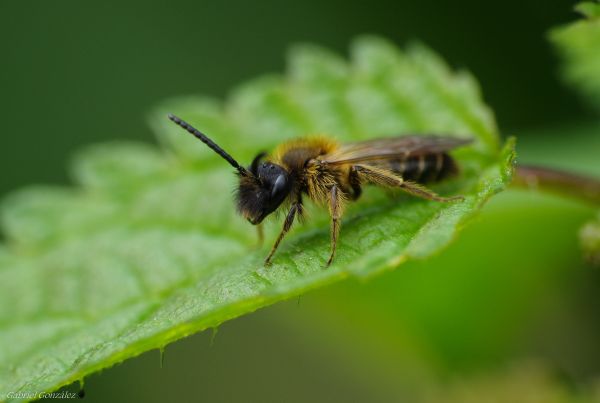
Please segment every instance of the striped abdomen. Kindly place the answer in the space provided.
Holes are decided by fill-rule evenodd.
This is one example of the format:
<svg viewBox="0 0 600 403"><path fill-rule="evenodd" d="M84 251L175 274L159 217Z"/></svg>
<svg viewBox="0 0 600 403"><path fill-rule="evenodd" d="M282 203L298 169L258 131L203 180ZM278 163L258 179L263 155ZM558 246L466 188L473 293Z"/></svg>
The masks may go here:
<svg viewBox="0 0 600 403"><path fill-rule="evenodd" d="M383 161L377 164L382 168L389 169L400 175L406 180L424 184L425 183L436 182L455 174L459 171L453 158L446 153L427 153L429 154L410 155L398 159Z"/></svg>

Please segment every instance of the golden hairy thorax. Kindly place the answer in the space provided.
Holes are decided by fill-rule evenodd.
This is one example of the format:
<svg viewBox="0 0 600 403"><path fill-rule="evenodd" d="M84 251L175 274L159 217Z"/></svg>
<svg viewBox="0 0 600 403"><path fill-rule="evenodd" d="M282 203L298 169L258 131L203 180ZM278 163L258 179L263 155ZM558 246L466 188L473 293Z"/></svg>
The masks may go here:
<svg viewBox="0 0 600 403"><path fill-rule="evenodd" d="M340 147L336 141L329 138L321 137L309 137L290 140L279 145L272 153L272 161L277 164L282 166L290 171L303 169L306 161L329 153Z"/></svg>
<svg viewBox="0 0 600 403"><path fill-rule="evenodd" d="M329 200L329 192L333 185L340 187L340 197L345 198L345 193L349 191L349 165L341 165L330 167L319 163L320 158L337 150L340 145L333 139L321 137L311 137L287 141L275 149L271 158L272 162L280 165L293 175L302 183L302 191L306 192L311 199L321 204L326 204Z"/></svg>

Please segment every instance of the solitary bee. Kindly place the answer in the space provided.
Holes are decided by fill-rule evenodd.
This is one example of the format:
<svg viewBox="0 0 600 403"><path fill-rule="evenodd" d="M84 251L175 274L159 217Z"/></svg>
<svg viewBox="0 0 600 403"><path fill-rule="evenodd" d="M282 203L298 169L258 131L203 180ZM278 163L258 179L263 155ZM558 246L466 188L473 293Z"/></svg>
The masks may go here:
<svg viewBox="0 0 600 403"><path fill-rule="evenodd" d="M471 143L470 139L436 136L402 136L342 144L328 138L321 137L290 140L280 145L270 154L263 152L258 154L247 168L242 166L226 152L205 135L178 117L169 113L168 118L199 139L236 169L239 182L236 194L237 211L253 225L259 225L259 237L261 233L260 226L264 218L285 204L289 209L281 231L265 260L265 265L269 264L282 239L290 229L296 217L303 218L302 196L306 194L313 201L328 208L331 218L331 253L326 265L331 264L335 256L342 215L347 202L357 200L361 194L361 185L372 184L387 188L396 188L425 199L443 202L462 200L463 196L442 197L422 184L439 181L457 173L457 164L448 152L457 147Z"/></svg>

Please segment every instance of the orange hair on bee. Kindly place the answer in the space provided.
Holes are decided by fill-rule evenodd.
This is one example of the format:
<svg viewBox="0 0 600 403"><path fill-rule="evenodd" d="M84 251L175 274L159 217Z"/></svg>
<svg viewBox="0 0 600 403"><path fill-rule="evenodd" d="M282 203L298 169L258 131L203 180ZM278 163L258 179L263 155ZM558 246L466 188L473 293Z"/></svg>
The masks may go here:
<svg viewBox="0 0 600 403"><path fill-rule="evenodd" d="M281 144L272 152L272 160L276 163L292 168L298 164L304 164L305 160L305 155L324 155L329 153L338 148L339 144L336 140L322 136L315 136L306 138L292 139Z"/></svg>

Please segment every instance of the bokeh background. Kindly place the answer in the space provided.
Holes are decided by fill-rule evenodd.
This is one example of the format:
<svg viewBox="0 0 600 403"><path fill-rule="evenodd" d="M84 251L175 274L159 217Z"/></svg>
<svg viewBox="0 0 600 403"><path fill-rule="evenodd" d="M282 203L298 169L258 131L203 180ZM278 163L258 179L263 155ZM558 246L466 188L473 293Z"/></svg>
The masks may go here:
<svg viewBox="0 0 600 403"><path fill-rule="evenodd" d="M86 401L242 401L247 402L366 401L481 401L482 397L504 401L570 401L574 399L600 399L600 273L581 258L576 231L592 214L592 208L570 200L526 191L509 191L495 199L449 250L427 262L406 264L399 270L364 283L351 281L285 302L222 325L214 337L207 331L168 346L161 369L158 352L151 352L85 379ZM519 161L540 162L600 176L598 117L560 80L558 60L545 36L549 28L576 19L572 1L512 0L500 2L464 1L315 1L170 1L86 2L64 0L52 2L0 2L0 91L0 196L30 183L68 183L67 160L81 145L112 139L132 139L155 142L145 122L148 110L166 97L200 93L223 98L235 84L263 73L283 71L286 50L292 42L314 42L346 54L348 42L361 33L381 34L401 45L416 38L439 52L453 67L470 69L480 82L486 102L494 109L502 133L519 135Z"/></svg>
<svg viewBox="0 0 600 403"><path fill-rule="evenodd" d="M145 123L145 113L157 102L171 96L200 93L222 97L237 83L260 74L283 70L285 51L293 42L311 41L345 53L350 39L361 33L381 34L401 45L412 39L421 40L440 53L454 66L471 70L481 83L486 100L495 110L503 132L509 133L579 118L584 112L573 94L557 80L557 61L544 34L550 27L575 19L571 1L548 1L538 0L487 2L473 0L433 2L380 0L366 2L341 0L288 2L272 0L248 1L91 1L62 0L55 2L27 1L0 3L0 42L2 50L0 145L2 151L0 193L29 182L65 182L65 161L73 150L84 144L114 138L132 138L145 141L154 141Z"/></svg>

